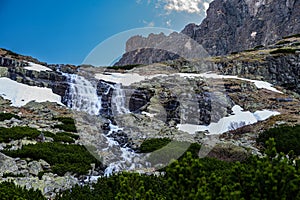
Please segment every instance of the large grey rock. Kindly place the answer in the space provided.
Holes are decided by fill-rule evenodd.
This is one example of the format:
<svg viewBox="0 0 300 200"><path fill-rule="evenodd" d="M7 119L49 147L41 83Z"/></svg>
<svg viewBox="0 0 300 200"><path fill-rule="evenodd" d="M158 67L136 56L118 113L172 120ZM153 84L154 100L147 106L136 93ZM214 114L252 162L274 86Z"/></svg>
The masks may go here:
<svg viewBox="0 0 300 200"><path fill-rule="evenodd" d="M37 161L33 161L29 163L28 164L29 173L33 175L37 176L39 172L41 172L43 169L41 163L40 163Z"/></svg>
<svg viewBox="0 0 300 200"><path fill-rule="evenodd" d="M7 156L1 153L0 154L0 175L4 173L16 173L18 171L18 167L15 160L14 159Z"/></svg>

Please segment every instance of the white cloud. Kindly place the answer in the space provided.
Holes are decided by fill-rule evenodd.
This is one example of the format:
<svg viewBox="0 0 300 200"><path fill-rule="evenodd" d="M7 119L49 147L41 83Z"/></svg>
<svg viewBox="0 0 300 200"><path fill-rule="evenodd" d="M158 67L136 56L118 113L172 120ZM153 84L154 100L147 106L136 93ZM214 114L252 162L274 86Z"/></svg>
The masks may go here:
<svg viewBox="0 0 300 200"><path fill-rule="evenodd" d="M199 0L166 0L167 2L167 4L163 7L167 10L172 11L172 10L179 11L185 11L189 13L199 13L200 11L198 4L200 3Z"/></svg>
<svg viewBox="0 0 300 200"><path fill-rule="evenodd" d="M205 12L209 7L209 3L208 2L204 2L203 4Z"/></svg>
<svg viewBox="0 0 300 200"><path fill-rule="evenodd" d="M163 3L164 5L164 9L168 11L169 12L175 11L180 12L196 13L199 14L204 10L206 11L208 7L209 3L213 0L158 0L159 3Z"/></svg>

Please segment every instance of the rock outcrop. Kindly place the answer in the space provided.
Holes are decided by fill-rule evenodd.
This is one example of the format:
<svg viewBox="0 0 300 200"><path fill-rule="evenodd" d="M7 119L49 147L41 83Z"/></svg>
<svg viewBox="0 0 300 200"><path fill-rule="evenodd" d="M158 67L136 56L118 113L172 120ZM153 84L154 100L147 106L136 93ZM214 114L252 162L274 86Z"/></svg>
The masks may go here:
<svg viewBox="0 0 300 200"><path fill-rule="evenodd" d="M242 77L247 77L251 76L257 79L261 79L271 83L277 85L281 86L289 90L292 90L300 94L300 84L299 80L300 74L300 67L299 69L300 58L299 54L297 55L289 55L274 57L271 56L266 58L266 62L260 63L262 62L242 62L236 61L232 67L230 67L231 62L224 62L218 63L219 68L222 73L229 75L238 75Z"/></svg>
<svg viewBox="0 0 300 200"><path fill-rule="evenodd" d="M206 51L202 47L202 46L190 37L184 34L174 32L167 36L162 33L157 35L151 33L147 38L140 36L135 36L131 38L127 41L126 48L126 52L122 58L115 64L116 66L120 65L135 64L150 64L160 62L166 60L172 60L181 58L190 60L193 59L207 57L208 55Z"/></svg>
<svg viewBox="0 0 300 200"><path fill-rule="evenodd" d="M31 86L46 87L51 88L54 93L60 95L64 102L64 98L68 85L66 78L60 71L67 73L73 73L77 70L74 66L68 65L47 65L43 63L53 71L38 71L30 70L25 68L29 64L24 60L18 60L13 58L7 57L0 57L0 77L7 77L20 83L26 84ZM23 57L21 56L14 56L17 57ZM36 63L42 63L37 61Z"/></svg>
<svg viewBox="0 0 300 200"><path fill-rule="evenodd" d="M226 1L220 0L216 0L211 3L207 12L207 16L200 25L190 24L185 27L182 32L195 40L203 46L208 51L210 55L224 55L230 53L252 48L261 45L265 46L285 36L300 33L300 2L296 0L280 0L276 1L270 0L230 0Z"/></svg>
<svg viewBox="0 0 300 200"><path fill-rule="evenodd" d="M275 85L281 86L288 90L294 91L300 94L300 37L292 37L280 41L276 44L267 48L259 50L252 49L251 51L246 51L231 55L212 58L216 65L218 69L222 74L231 75L236 75L242 77L253 79L262 80L266 81Z"/></svg>
<svg viewBox="0 0 300 200"><path fill-rule="evenodd" d="M40 64L42 65L46 65L46 63L38 60L37 59L30 56L26 56L24 55L18 54L12 51L6 49L0 48L0 57L5 58L4 60L7 60L7 61L5 61L10 64L4 65L5 66L22 66L20 65L25 66L26 64L26 63L22 61L27 61ZM0 65L3 66L3 61L0 58ZM20 63L21 64L16 64L16 63ZM8 61L9 59L11 61Z"/></svg>
<svg viewBox="0 0 300 200"><path fill-rule="evenodd" d="M280 0L276 1L266 0L216 0L211 3L207 12L207 16L200 25L193 24L189 24L180 32L195 41L207 51L209 55L213 56L226 54L252 48L261 45L265 46L285 36L300 33L300 2L296 0ZM177 41L174 40L174 36L178 33L172 33L169 37L162 34L155 35L151 34L146 38L139 36L135 36L128 40L126 46L126 52L116 65L141 64L146 64L174 59L181 57L189 59L188 53L189 53L194 56L194 51L190 51L197 45L192 45L192 48L186 53L188 49L176 51L170 51L167 47L161 44L172 44L178 48L190 47L188 42L182 42L182 40L175 37ZM163 53L161 49L165 50Z"/></svg>

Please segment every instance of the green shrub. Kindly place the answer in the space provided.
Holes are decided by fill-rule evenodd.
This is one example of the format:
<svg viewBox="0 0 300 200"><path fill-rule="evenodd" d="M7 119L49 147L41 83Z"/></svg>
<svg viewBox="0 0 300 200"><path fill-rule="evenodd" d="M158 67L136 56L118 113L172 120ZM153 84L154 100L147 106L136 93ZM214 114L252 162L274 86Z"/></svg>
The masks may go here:
<svg viewBox="0 0 300 200"><path fill-rule="evenodd" d="M22 149L10 151L8 150L3 150L2 153L15 158L18 157L25 159L26 158L30 158L36 160L42 159L49 163L51 167L53 173L57 173L59 175L63 175L67 172L71 172L78 175L87 174L88 170L91 168L90 164L95 163L97 167L101 166L101 163L87 151L85 147L80 145L75 145L71 144L69 145L53 142L55 143L39 143L32 145L26 145L22 147Z"/></svg>
<svg viewBox="0 0 300 200"><path fill-rule="evenodd" d="M9 120L13 118L21 120L19 119L22 119L18 116L14 114L8 113L0 113L0 121Z"/></svg>
<svg viewBox="0 0 300 200"><path fill-rule="evenodd" d="M41 171L37 173L39 174L37 175L39 179L40 180L41 180L43 176L46 172L45 171Z"/></svg>
<svg viewBox="0 0 300 200"><path fill-rule="evenodd" d="M72 200L79 199L164 199L245 199L279 199L300 199L300 172L298 164L294 164L293 157L287 158L283 153L277 154L274 140L269 140L266 152L266 156L261 158L254 156L245 163L235 162L227 162L209 158L194 158L193 153L188 151L180 160L174 162L165 169L165 175L158 176L132 173L122 173L113 175L109 177L103 177L99 178L97 183L93 185L91 190L89 186L81 187L77 186L59 195L58 199ZM190 148L196 150L196 145Z"/></svg>
<svg viewBox="0 0 300 200"><path fill-rule="evenodd" d="M69 132L77 132L77 131L74 119L73 119L69 117L57 117L59 118L54 118L54 120L57 120L61 122L63 124L54 125L54 128L59 128L57 129L63 130Z"/></svg>
<svg viewBox="0 0 300 200"><path fill-rule="evenodd" d="M149 162L154 166L152 167L157 167L159 168L163 166L161 165L167 165L171 163L175 160L181 157L186 151L189 148L190 144L191 143L185 142L172 141L162 148L155 151L151 153L147 159L148 163Z"/></svg>
<svg viewBox="0 0 300 200"><path fill-rule="evenodd" d="M288 153L289 153L292 149L296 155L300 155L300 125L295 125L297 126L282 126L270 129L261 133L257 139L257 142L263 144L261 145L266 146L266 141L270 140L268 139L270 138L274 138L276 143L276 149L281 152Z"/></svg>
<svg viewBox="0 0 300 200"><path fill-rule="evenodd" d="M155 151L159 149L160 149L166 145L170 142L171 142L171 139L167 138L151 138L153 139L148 139L143 142L140 147L140 152L143 153L147 153Z"/></svg>
<svg viewBox="0 0 300 200"><path fill-rule="evenodd" d="M165 186L163 178L151 175L132 173L123 172L123 173L113 175L109 177L103 177L99 179L97 183L92 185L92 191L89 186L76 186L70 190L62 192L62 194L58 196L57 200L86 199L92 200L105 199L165 199Z"/></svg>
<svg viewBox="0 0 300 200"><path fill-rule="evenodd" d="M2 177L4 178L11 177L25 177L25 175L21 174L5 173L4 173Z"/></svg>
<svg viewBox="0 0 300 200"><path fill-rule="evenodd" d="M55 134L50 132L44 132L44 136L49 137L51 137L54 141L55 142L73 143L76 141L72 138L77 138L80 136L76 137L78 135L70 134L72 133L63 132L59 132Z"/></svg>
<svg viewBox="0 0 300 200"><path fill-rule="evenodd" d="M41 191L32 189L28 190L24 189L23 187L17 186L11 182L3 182L1 183L0 184L0 200L46 200L46 198L42 195Z"/></svg>
<svg viewBox="0 0 300 200"><path fill-rule="evenodd" d="M0 142L9 142L13 140L17 140L25 138L32 139L36 139L40 134L40 132L36 129L28 127L18 127L6 128L0 127Z"/></svg>
<svg viewBox="0 0 300 200"><path fill-rule="evenodd" d="M79 135L73 134L74 133L63 132L60 132L56 133L56 135L61 136L67 136L76 140L80 139L79 138Z"/></svg>

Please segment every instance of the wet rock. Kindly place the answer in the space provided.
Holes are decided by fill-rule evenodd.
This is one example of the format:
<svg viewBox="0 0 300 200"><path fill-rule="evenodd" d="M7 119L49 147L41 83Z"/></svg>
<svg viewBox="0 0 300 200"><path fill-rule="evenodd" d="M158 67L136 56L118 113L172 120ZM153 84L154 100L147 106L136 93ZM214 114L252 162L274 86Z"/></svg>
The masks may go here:
<svg viewBox="0 0 300 200"><path fill-rule="evenodd" d="M153 95L152 91L140 89L136 89L130 97L129 104L129 110L134 113L139 113L145 109L145 107L148 103Z"/></svg>
<svg viewBox="0 0 300 200"><path fill-rule="evenodd" d="M98 96L101 96L101 106L100 115L108 119L114 120L113 119L112 104L111 104L113 92L114 90L112 86L115 83L110 83L100 80L97 85L97 92Z"/></svg>

